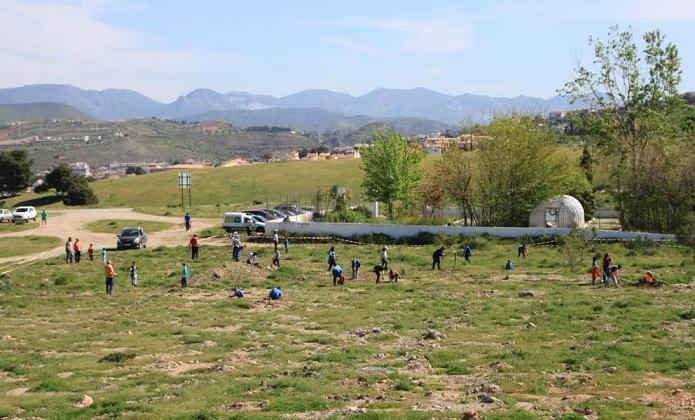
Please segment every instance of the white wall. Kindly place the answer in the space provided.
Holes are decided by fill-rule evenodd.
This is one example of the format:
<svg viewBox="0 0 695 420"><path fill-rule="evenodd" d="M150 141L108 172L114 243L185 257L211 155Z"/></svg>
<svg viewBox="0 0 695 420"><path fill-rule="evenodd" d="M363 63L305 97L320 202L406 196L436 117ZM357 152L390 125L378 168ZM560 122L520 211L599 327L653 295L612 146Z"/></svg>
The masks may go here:
<svg viewBox="0 0 695 420"><path fill-rule="evenodd" d="M561 236L569 233L571 229L555 228L529 228L507 227L476 227L386 224L321 223L320 223L277 222L279 223L268 223L266 227L268 231L275 229L292 234L309 235L333 235L343 237L359 236L379 233L388 235L395 238L414 236L421 232L428 232L434 234L457 235L480 235L487 234L502 238L515 238L527 236ZM670 241L675 239L674 235L653 233L630 232L601 230L596 230L597 239L606 239L629 240L639 238L659 241L664 240ZM594 235L591 230L584 230L590 239Z"/></svg>

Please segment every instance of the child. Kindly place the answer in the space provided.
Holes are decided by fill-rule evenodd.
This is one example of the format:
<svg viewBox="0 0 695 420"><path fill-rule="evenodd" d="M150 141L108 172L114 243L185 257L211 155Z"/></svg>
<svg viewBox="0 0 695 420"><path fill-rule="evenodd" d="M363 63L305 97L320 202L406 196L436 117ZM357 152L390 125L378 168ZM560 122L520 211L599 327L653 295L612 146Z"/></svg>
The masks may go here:
<svg viewBox="0 0 695 420"><path fill-rule="evenodd" d="M330 271L337 265L336 258L336 254L334 246L331 246L331 247L328 254L328 266L329 264L328 270Z"/></svg>
<svg viewBox="0 0 695 420"><path fill-rule="evenodd" d="M375 265L373 269L374 274L375 272L376 278L376 282L377 284L380 283L380 280L383 269L384 270L382 266L380 265Z"/></svg>
<svg viewBox="0 0 695 420"><path fill-rule="evenodd" d="M101 253L102 263L105 264L107 263L107 251L105 247L103 247L101 251Z"/></svg>
<svg viewBox="0 0 695 420"><path fill-rule="evenodd" d="M338 284L344 284L343 270L341 266L337 265L333 267L332 271L333 281L333 285L335 286Z"/></svg>
<svg viewBox="0 0 695 420"><path fill-rule="evenodd" d="M390 271L389 269L389 281L392 282L398 282L400 277L399 276L398 272L395 271L391 269Z"/></svg>
<svg viewBox="0 0 695 420"><path fill-rule="evenodd" d="M137 269L135 261L133 261L133 262L129 269L130 273L130 277L132 287L137 287L137 280L138 276Z"/></svg>
<svg viewBox="0 0 695 420"><path fill-rule="evenodd" d="M275 248L274 255L272 262L272 265L278 267L279 269L280 265L280 261L281 255L279 249Z"/></svg>
<svg viewBox="0 0 695 420"><path fill-rule="evenodd" d="M387 248L385 245L382 249L380 257L381 257L381 265L384 269L388 268L388 257Z"/></svg>
<svg viewBox="0 0 695 420"><path fill-rule="evenodd" d="M467 244L464 248L464 258L466 262L471 263L470 258L472 255L472 250L470 246L468 245Z"/></svg>
<svg viewBox="0 0 695 420"><path fill-rule="evenodd" d="M357 279L358 275L359 268L361 267L361 263L359 259L356 258L351 260L351 269L352 279Z"/></svg>
<svg viewBox="0 0 695 420"><path fill-rule="evenodd" d="M505 266L505 270L510 271L514 269L513 264L511 261L512 260L508 260Z"/></svg>
<svg viewBox="0 0 695 420"><path fill-rule="evenodd" d="M93 245L94 244L90 243L88 249L88 254L90 261L93 261L94 257L94 250Z"/></svg>
<svg viewBox="0 0 695 420"><path fill-rule="evenodd" d="M235 287L233 297L239 298L243 298L245 295L244 291L238 287Z"/></svg>
<svg viewBox="0 0 695 420"><path fill-rule="evenodd" d="M189 277L189 269L187 265L188 264L184 262L182 263L183 267L182 269L181 286L182 288L186 288Z"/></svg>
<svg viewBox="0 0 695 420"><path fill-rule="evenodd" d="M246 262L248 264L252 265L256 265L256 256L255 252L250 252L247 257Z"/></svg>
<svg viewBox="0 0 695 420"><path fill-rule="evenodd" d="M285 237L284 242L284 247L287 254L289 251L290 242L288 237Z"/></svg>
<svg viewBox="0 0 695 420"><path fill-rule="evenodd" d="M281 299L282 297L282 292L280 287L275 287L270 291L269 295L269 299L274 300Z"/></svg>
<svg viewBox="0 0 695 420"><path fill-rule="evenodd" d="M600 274L598 262L598 257L594 255L592 262L591 274L592 276L592 285L595 285L596 281L598 278Z"/></svg>
<svg viewBox="0 0 695 420"><path fill-rule="evenodd" d="M106 289L106 294L112 295L113 290L114 286L114 277L117 275L110 261L106 261L104 268Z"/></svg>

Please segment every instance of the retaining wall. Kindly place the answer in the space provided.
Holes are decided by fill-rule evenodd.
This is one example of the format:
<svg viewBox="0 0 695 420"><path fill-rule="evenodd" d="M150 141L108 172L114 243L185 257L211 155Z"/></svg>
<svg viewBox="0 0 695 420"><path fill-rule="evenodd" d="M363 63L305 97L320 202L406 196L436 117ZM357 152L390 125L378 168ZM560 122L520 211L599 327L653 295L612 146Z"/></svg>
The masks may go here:
<svg viewBox="0 0 695 420"><path fill-rule="evenodd" d="M290 234L307 235L331 235L343 237L349 237L373 234L383 234L396 238L414 236L422 232L435 234L472 236L485 234L502 238L536 237L545 236L561 236L566 235L572 230L564 228L531 228L509 227L476 227L454 226L414 225L390 224L333 223L332 223L271 222L266 225L267 230L276 229ZM638 238L659 241L671 241L675 239L674 235L653 233L596 230L595 239L632 240ZM588 238L594 239L594 230L584 230Z"/></svg>

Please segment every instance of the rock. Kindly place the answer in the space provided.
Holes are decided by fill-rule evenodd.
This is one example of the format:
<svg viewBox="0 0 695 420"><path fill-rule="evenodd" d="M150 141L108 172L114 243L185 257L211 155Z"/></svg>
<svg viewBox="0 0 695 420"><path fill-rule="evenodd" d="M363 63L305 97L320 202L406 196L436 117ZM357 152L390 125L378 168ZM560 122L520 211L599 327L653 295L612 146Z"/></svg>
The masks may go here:
<svg viewBox="0 0 695 420"><path fill-rule="evenodd" d="M504 403L500 400L486 394L481 394L477 396L477 397L479 401L485 404L502 404Z"/></svg>
<svg viewBox="0 0 695 420"><path fill-rule="evenodd" d="M215 279L220 279L222 277L221 274L216 271L213 271L212 276Z"/></svg>
<svg viewBox="0 0 695 420"><path fill-rule="evenodd" d="M94 402L93 398L90 396L85 394L81 399L81 400L74 405L81 408L85 408L91 406Z"/></svg>
<svg viewBox="0 0 695 420"><path fill-rule="evenodd" d="M498 361L489 365L490 368L498 372L510 369L511 365L508 364L500 361Z"/></svg>
<svg viewBox="0 0 695 420"><path fill-rule="evenodd" d="M426 396L430 396L433 395L433 391L431 390L427 390L424 395Z"/></svg>
<svg viewBox="0 0 695 420"><path fill-rule="evenodd" d="M610 374L613 374L617 372L619 370L615 367L607 367L603 369L603 372Z"/></svg>
<svg viewBox="0 0 695 420"><path fill-rule="evenodd" d="M498 385L494 384L480 384L473 387L472 392L473 393L481 393L486 394L493 393L497 393L501 392L501 388Z"/></svg>
<svg viewBox="0 0 695 420"><path fill-rule="evenodd" d="M528 291L521 291L518 293L518 297L533 297L535 296L534 292Z"/></svg>
<svg viewBox="0 0 695 420"><path fill-rule="evenodd" d="M535 329L536 327L536 325L532 322L530 322L525 325L525 328L529 330L531 329Z"/></svg>
<svg viewBox="0 0 695 420"><path fill-rule="evenodd" d="M447 338L442 334L434 330L430 329L428 329L424 334L423 332L422 338L428 340L440 340L444 338Z"/></svg>
<svg viewBox="0 0 695 420"><path fill-rule="evenodd" d="M7 341L15 339L10 335L4 335L2 338L3 341Z"/></svg>
<svg viewBox="0 0 695 420"><path fill-rule="evenodd" d="M299 275L295 278L300 281L305 281L306 279L307 278L303 275Z"/></svg>
<svg viewBox="0 0 695 420"><path fill-rule="evenodd" d="M587 407L583 407L581 408L575 408L575 410L574 411L579 414L585 416L595 416L596 414L596 412L591 409Z"/></svg>
<svg viewBox="0 0 695 420"><path fill-rule="evenodd" d="M476 411L472 410L466 410L463 412L462 419L465 420L478 420L479 418L478 414Z"/></svg>

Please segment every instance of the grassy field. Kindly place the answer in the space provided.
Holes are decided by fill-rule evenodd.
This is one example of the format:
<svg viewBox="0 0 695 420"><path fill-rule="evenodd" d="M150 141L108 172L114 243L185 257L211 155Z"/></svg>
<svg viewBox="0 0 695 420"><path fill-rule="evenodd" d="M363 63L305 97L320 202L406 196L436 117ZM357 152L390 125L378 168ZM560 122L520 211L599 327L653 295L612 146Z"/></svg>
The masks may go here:
<svg viewBox="0 0 695 420"><path fill-rule="evenodd" d="M20 231L24 231L36 228L40 226L40 222L28 222L26 223L0 223L0 233L16 232Z"/></svg>
<svg viewBox="0 0 695 420"><path fill-rule="evenodd" d="M120 219L116 220L100 220L87 224L86 227L89 231L100 233L112 233L116 234L120 233L123 228L128 227L142 227L146 233L152 233L162 231L170 228L174 226L174 223L140 220L123 220Z"/></svg>
<svg viewBox="0 0 695 420"><path fill-rule="evenodd" d="M0 258L36 253L48 250L56 247L60 245L61 239L55 237L45 236L38 236L30 235L30 236L3 238L0 241Z"/></svg>
<svg viewBox="0 0 695 420"><path fill-rule="evenodd" d="M334 185L349 186L355 199L359 198L362 175L359 159L324 161L293 161L191 171L193 180L192 198L193 208L188 208L188 195L185 193L185 206L195 217L218 217L226 211L283 203L299 199L309 204L318 190L325 191ZM177 171L169 171L155 174L98 181L92 185L99 198L99 207L132 207L151 214L166 215L183 215L184 210L180 208L181 194L176 184ZM38 208L60 208L64 207L53 194L39 194L29 193L7 200L7 206L34 205ZM431 155L424 162L424 167L431 167L438 157Z"/></svg>
<svg viewBox="0 0 695 420"><path fill-rule="evenodd" d="M337 245L338 261L348 266L350 257L361 256L364 268L359 280L342 287L332 287L325 263L328 245L293 245L278 271L268 268L271 251L268 245L249 244L245 251L260 250L261 268L229 261L229 248L202 247L201 259L191 263L191 286L185 291L178 287L180 264L188 255L184 247L109 253L118 273L114 297L105 297L100 264L62 265L59 257L15 272L0 280L0 313L4 338L0 342L0 415L64 419L127 416L138 418L276 418L289 413L306 419L353 414L363 419L461 417L464 411L474 410L486 418L599 418L694 417L695 317L692 282L695 275L695 256L692 250L636 244L597 245L593 252L610 252L624 267L624 280L636 280L647 268L671 285L653 290L631 287L608 289L588 285L589 260L579 274L567 270L556 247L531 247L528 259L515 261L517 269L507 277L502 268L507 258L515 257L516 243L475 239L473 263L452 269L451 255L446 257L443 272L429 270L431 247L391 247L392 266L404 277L397 283L375 285L367 268L378 261L379 246ZM127 267L134 258L139 266L139 288L131 288L127 279ZM263 300L270 286L282 285L284 300L273 302ZM239 285L248 293L245 299L229 298L231 287ZM93 405L78 407L83 395L91 396ZM519 297L519 291L532 291L533 297Z"/></svg>

